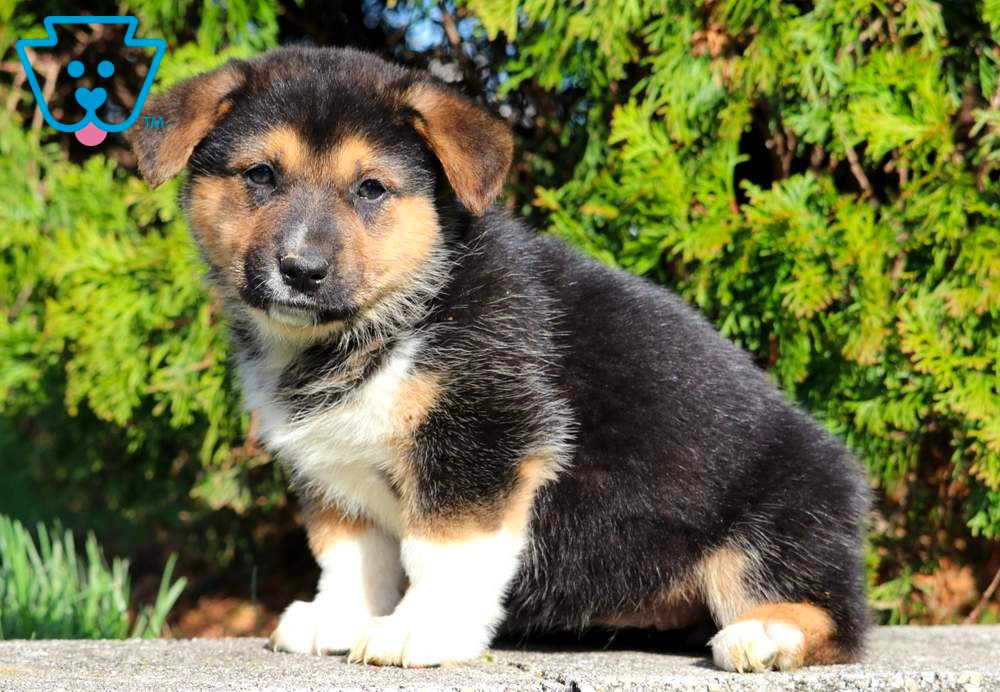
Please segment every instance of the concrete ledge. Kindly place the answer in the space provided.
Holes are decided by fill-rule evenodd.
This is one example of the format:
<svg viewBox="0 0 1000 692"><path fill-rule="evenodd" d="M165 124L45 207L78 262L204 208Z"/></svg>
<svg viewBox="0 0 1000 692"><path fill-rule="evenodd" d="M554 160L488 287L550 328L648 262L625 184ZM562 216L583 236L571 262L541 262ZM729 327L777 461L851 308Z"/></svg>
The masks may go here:
<svg viewBox="0 0 1000 692"><path fill-rule="evenodd" d="M71 690L144 689L165 692L173 690L279 688L302 689L484 689L585 690L600 689L773 690L1000 690L1000 626L879 628L872 636L871 653L862 664L811 668L788 674L739 675L716 671L706 657L625 651L494 650L472 664L435 669L405 670L346 664L342 657L313 657L274 653L265 649L263 639L119 641L0 641L0 690Z"/></svg>

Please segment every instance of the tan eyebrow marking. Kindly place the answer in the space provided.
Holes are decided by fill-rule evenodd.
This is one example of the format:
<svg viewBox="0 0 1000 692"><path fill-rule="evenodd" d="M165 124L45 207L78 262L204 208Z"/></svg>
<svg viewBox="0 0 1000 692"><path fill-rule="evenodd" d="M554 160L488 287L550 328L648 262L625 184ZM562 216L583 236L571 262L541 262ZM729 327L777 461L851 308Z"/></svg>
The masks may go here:
<svg viewBox="0 0 1000 692"><path fill-rule="evenodd" d="M266 159L279 162L284 169L294 174L301 174L308 170L310 155L309 148L299 135L291 127L280 127L267 132L262 141L262 151Z"/></svg>
<svg viewBox="0 0 1000 692"><path fill-rule="evenodd" d="M342 184L350 183L357 177L365 166L370 166L375 156L375 150L366 140L357 136L349 136L337 143L327 154L324 168L328 177Z"/></svg>

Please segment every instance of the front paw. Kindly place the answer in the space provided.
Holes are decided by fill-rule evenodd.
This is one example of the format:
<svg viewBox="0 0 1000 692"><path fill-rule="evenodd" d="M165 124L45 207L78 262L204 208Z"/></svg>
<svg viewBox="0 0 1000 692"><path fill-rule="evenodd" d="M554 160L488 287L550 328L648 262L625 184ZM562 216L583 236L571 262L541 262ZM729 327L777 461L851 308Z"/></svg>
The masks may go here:
<svg viewBox="0 0 1000 692"><path fill-rule="evenodd" d="M337 608L333 604L316 601L309 602L295 601L286 609L270 639L270 645L272 650L315 655L347 652L370 625L372 617L358 614L350 615L348 608Z"/></svg>
<svg viewBox="0 0 1000 692"><path fill-rule="evenodd" d="M347 659L352 662L380 665L393 665L405 667L427 667L472 659L478 656L489 643L490 631L485 628L449 622L443 617L426 617L418 619L400 612L393 615L372 619L368 631L355 643Z"/></svg>

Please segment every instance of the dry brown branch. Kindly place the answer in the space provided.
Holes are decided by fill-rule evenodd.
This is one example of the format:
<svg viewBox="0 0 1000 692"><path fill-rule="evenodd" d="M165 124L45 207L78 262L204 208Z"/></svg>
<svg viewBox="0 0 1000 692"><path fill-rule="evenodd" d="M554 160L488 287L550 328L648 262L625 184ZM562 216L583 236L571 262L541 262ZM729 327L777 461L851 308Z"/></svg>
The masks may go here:
<svg viewBox="0 0 1000 692"><path fill-rule="evenodd" d="M8 320L13 321L27 304L35 287L35 282L27 282L19 291L13 303L7 312Z"/></svg>
<svg viewBox="0 0 1000 692"><path fill-rule="evenodd" d="M854 176L862 190L865 197L872 197L874 194L874 189L864 171L856 152L853 147L845 145L845 155L848 161L849 166Z"/></svg>
<svg viewBox="0 0 1000 692"><path fill-rule="evenodd" d="M986 605L1000 586L1000 570L998 570L993 579L982 595L979 601L975 607L965 619L962 624L974 624L978 623L981 614Z"/></svg>
<svg viewBox="0 0 1000 692"><path fill-rule="evenodd" d="M258 441L259 421L259 413L255 410L251 410L249 418L249 422L247 431L243 446L244 451L248 453L255 453L261 451Z"/></svg>
<svg viewBox="0 0 1000 692"><path fill-rule="evenodd" d="M445 8L442 2L440 8L442 25L449 41L456 53L459 56L462 52L461 38L455 22L451 15Z"/></svg>
<svg viewBox="0 0 1000 692"><path fill-rule="evenodd" d="M16 74L13 81L12 87L5 105L6 112L11 113L16 109L21 97L21 90L27 77L23 71Z"/></svg>
<svg viewBox="0 0 1000 692"><path fill-rule="evenodd" d="M39 56L28 53L33 65L38 65L37 72L44 78L45 82L42 90L43 102L49 103L54 92L59 72L60 66L58 62L48 56ZM40 104L36 106L32 122L32 129L35 133L40 130L43 120Z"/></svg>

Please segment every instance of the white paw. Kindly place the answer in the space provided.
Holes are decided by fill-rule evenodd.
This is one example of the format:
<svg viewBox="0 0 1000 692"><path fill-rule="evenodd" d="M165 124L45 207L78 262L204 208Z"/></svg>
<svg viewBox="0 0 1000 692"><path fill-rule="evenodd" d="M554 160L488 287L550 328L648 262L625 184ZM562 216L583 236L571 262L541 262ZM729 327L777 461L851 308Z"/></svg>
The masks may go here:
<svg viewBox="0 0 1000 692"><path fill-rule="evenodd" d="M370 616L360 613L351 613L352 608L336 608L332 604L320 601L305 602L297 601L291 604L283 614L276 629L271 635L270 644L275 651L310 654L344 653L350 649L360 635L366 631L372 620Z"/></svg>
<svg viewBox="0 0 1000 692"><path fill-rule="evenodd" d="M731 624L720 631L710 640L715 665L727 671L742 672L760 672L773 669L791 670L802 665L804 642L804 635L798 628L781 621L752 619Z"/></svg>
<svg viewBox="0 0 1000 692"><path fill-rule="evenodd" d="M488 645L491 635L489 629L450 626L445 622L446 618L436 617L413 618L398 612L392 615L373 619L367 633L356 642L349 655L349 661L370 664L409 667L425 667L472 659L479 655Z"/></svg>

